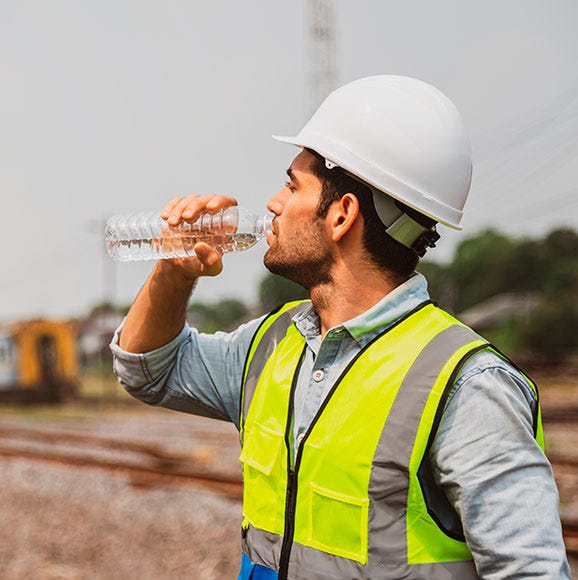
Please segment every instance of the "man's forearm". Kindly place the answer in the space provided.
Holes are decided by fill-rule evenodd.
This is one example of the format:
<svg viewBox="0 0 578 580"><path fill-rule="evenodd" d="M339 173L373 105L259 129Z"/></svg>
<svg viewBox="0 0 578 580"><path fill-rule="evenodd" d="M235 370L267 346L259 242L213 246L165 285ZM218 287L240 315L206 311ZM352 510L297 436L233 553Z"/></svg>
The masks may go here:
<svg viewBox="0 0 578 580"><path fill-rule="evenodd" d="M217 276L222 270L221 253L204 242L194 244L194 255L188 258L169 260L160 260L138 295L128 314L119 339L119 348L132 353L145 353L165 345L177 336L185 323L188 300L199 276ZM214 195L199 196L194 194L183 198L175 198L164 207L160 216L166 220L169 226L176 227L187 220L192 223L204 212L215 212L237 204L236 200L230 197Z"/></svg>
<svg viewBox="0 0 578 580"><path fill-rule="evenodd" d="M140 291L127 316L120 337L119 346L128 352L137 353L149 352L166 344L176 337L182 329L185 322L188 301L196 283L196 279L188 277L184 274L183 270L169 260L163 260L158 262L155 268Z"/></svg>

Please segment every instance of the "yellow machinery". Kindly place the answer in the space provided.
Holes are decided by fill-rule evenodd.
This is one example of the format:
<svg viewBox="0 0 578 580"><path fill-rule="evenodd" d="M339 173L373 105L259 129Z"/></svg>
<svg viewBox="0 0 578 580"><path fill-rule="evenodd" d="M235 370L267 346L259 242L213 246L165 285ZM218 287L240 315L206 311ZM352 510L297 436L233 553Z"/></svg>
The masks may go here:
<svg viewBox="0 0 578 580"><path fill-rule="evenodd" d="M0 393L9 394L18 393L23 400L41 400L53 402L59 402L63 395L73 390L78 381L78 359L76 343L76 324L69 322L42 320L33 320L14 324L0 332Z"/></svg>

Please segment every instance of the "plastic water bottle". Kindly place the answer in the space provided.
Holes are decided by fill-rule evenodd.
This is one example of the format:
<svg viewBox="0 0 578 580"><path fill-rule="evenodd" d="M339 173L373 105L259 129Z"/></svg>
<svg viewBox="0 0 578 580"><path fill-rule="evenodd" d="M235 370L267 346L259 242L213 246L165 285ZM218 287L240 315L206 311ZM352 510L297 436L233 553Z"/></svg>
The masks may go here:
<svg viewBox="0 0 578 580"><path fill-rule="evenodd" d="M108 253L114 260L123 262L190 257L195 255L193 248L197 242L204 242L224 253L246 250L254 245L270 231L273 215L259 215L245 208L233 206L214 214L204 213L194 222L183 222L177 226L171 226L155 212L113 216L106 223L105 236Z"/></svg>

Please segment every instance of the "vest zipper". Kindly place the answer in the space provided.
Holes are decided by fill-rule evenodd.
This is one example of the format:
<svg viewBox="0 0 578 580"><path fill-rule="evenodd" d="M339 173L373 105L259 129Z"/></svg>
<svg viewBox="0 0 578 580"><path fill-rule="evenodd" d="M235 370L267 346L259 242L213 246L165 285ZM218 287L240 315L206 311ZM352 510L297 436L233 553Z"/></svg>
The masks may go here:
<svg viewBox="0 0 578 580"><path fill-rule="evenodd" d="M294 395L298 378L305 353L305 347L304 347L293 378L289 400L289 405L285 435L285 443L287 451L287 482L283 539L280 556L278 580L287 580L290 556L293 542L297 494L297 476L299 461L301 453L301 446L296 452L295 465L292 467L291 456L291 452L290 437L292 437L292 423L293 415Z"/></svg>
<svg viewBox="0 0 578 580"><path fill-rule="evenodd" d="M279 580L287 580L288 569L290 556L293 540L294 531L297 490L297 483L295 471L289 469L288 474L285 514L285 525L283 539L280 556L279 572L278 576Z"/></svg>

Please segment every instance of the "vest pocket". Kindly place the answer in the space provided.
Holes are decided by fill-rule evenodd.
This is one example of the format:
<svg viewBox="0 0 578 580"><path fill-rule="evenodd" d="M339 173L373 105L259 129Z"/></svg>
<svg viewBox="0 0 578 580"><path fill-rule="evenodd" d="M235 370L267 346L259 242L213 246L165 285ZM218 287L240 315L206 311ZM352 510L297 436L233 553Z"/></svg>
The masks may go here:
<svg viewBox="0 0 578 580"><path fill-rule="evenodd" d="M283 434L274 431L260 424L254 423L245 431L243 447L239 459L243 465L244 487L244 514L251 524L264 530L275 533L277 518L280 478L281 449L284 444Z"/></svg>
<svg viewBox="0 0 578 580"><path fill-rule="evenodd" d="M310 546L331 554L355 560L363 564L367 563L368 517L369 499L350 496L310 483L309 502L309 533L308 542Z"/></svg>

